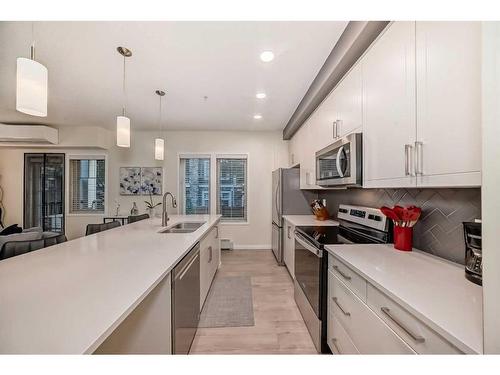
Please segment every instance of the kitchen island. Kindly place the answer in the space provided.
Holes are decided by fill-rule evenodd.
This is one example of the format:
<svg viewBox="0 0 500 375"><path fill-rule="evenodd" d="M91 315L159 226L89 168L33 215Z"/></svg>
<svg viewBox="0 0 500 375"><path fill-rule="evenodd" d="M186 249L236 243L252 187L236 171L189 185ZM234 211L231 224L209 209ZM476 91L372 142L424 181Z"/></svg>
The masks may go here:
<svg viewBox="0 0 500 375"><path fill-rule="evenodd" d="M168 227L173 226L180 222L206 222L192 233L162 233L161 220L156 218L145 220L88 236L8 259L0 262L0 353L39 354L76 354L93 353L154 289L168 276L173 268L189 251L199 241L220 221L220 215L172 215Z"/></svg>

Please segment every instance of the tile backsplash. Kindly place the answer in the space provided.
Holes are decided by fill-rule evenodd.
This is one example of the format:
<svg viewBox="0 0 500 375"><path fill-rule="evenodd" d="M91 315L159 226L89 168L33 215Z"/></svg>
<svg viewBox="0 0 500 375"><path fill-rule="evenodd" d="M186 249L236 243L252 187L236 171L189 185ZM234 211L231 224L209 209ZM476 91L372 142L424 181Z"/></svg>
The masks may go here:
<svg viewBox="0 0 500 375"><path fill-rule="evenodd" d="M329 212L335 217L340 203L358 205L378 208L385 205L391 207L397 204L403 206L414 205L422 208L422 216L414 228L414 247L421 250L452 261L463 264L465 248L464 246L462 222L474 220L481 217L481 188L401 189L354 189L319 191L319 199L326 199Z"/></svg>

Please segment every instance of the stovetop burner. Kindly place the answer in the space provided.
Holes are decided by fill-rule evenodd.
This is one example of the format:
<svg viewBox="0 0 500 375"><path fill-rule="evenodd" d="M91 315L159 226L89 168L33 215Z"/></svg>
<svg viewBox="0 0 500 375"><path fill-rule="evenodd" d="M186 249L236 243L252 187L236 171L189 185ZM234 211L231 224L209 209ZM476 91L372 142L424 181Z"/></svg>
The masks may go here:
<svg viewBox="0 0 500 375"><path fill-rule="evenodd" d="M344 205L340 205L338 215L339 226L301 226L296 228L296 231L302 234L310 242L315 246L321 249L328 244L359 244L382 243L389 243L391 240L391 232L389 224L378 209Z"/></svg>

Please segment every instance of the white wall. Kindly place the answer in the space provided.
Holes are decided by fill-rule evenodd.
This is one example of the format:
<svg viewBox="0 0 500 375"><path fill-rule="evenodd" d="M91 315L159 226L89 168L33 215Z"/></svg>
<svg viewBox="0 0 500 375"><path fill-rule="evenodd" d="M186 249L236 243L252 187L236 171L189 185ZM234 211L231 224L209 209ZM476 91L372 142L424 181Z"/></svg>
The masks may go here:
<svg viewBox="0 0 500 375"><path fill-rule="evenodd" d="M282 140L281 131L271 132L189 132L176 131L167 133L166 144L167 153L165 162L166 174L166 189L173 192L178 196L178 155L184 153L225 153L248 154L248 185L247 189L248 223L244 224L238 224L234 223L221 225L221 238L229 238L233 240L236 248L271 248L271 234L272 170L287 164L288 152L287 142Z"/></svg>
<svg viewBox="0 0 500 375"><path fill-rule="evenodd" d="M69 155L85 155L94 154L106 156L108 169L107 182L107 214L115 214L115 200L121 204L120 213L127 216L135 200L141 213L146 211L144 200L148 197L119 195L119 166L164 166L164 191L171 191L174 195L179 196L178 171L179 153L225 153L248 154L248 222L244 224L221 224L221 237L233 240L237 248L269 248L271 243L271 170L287 164L288 147L287 142L282 140L281 131L268 132L172 131L165 132L166 143L165 161L154 161L153 144L157 132L140 132L132 133L131 149L123 149L112 145L108 150L93 148L88 149L64 147L75 145L75 140L66 132L60 148L0 148L0 183L4 189L4 203L6 210L6 223L22 223L23 185L23 158L25 152L63 152ZM66 232L69 239L84 235L86 223L102 222L102 215L66 215ZM84 137L83 131L77 129L74 133L79 138ZM109 142L113 144L113 133L108 133ZM154 197L155 202L160 201L161 197ZM171 208L169 202L169 212L177 212Z"/></svg>
<svg viewBox="0 0 500 375"><path fill-rule="evenodd" d="M54 152L66 154L66 161L67 161L70 155L84 155L88 156L92 155L107 156L107 151L100 149L81 149L59 148L20 148L9 147L5 148L0 148L0 184L4 191L3 204L5 208L5 215L4 224L7 225L18 223L21 227L23 223L23 189L24 153L35 153ZM66 162L66 204L66 221L65 225L66 229L66 236L71 239L84 235L86 225L90 223L101 223L103 215L68 215L68 200L69 196L67 191L68 171L68 163Z"/></svg>
<svg viewBox="0 0 500 375"><path fill-rule="evenodd" d="M483 27L483 120L482 135L483 139L482 194L483 278L484 322L484 353L495 354L500 354L500 301L498 294L500 287L500 244L498 240L498 235L500 228L500 197L499 193L500 179L500 107L498 103L500 95L500 22L484 22Z"/></svg>

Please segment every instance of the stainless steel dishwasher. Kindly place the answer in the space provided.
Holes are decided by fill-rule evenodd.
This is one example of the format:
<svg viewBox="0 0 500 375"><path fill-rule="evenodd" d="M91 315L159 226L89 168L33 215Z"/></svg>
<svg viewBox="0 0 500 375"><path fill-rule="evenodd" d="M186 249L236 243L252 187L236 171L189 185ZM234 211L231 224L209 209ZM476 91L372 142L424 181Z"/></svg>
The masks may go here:
<svg viewBox="0 0 500 375"><path fill-rule="evenodd" d="M198 326L200 314L200 246L198 242L189 252L174 268L172 272L172 326L173 330L172 341L173 354L188 354Z"/></svg>

